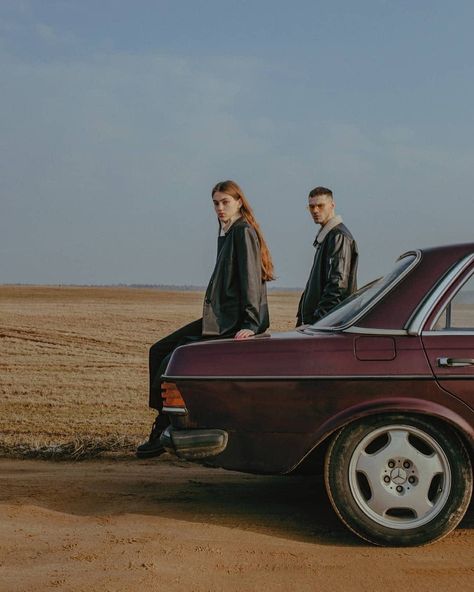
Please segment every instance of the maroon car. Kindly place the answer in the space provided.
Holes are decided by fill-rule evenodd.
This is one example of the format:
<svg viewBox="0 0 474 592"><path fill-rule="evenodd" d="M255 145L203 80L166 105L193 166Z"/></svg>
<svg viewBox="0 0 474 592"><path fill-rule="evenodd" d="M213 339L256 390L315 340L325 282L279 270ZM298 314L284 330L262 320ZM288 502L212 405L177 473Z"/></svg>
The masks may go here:
<svg viewBox="0 0 474 592"><path fill-rule="evenodd" d="M372 543L383 545L420 545L443 537L459 523L469 504L472 492L474 445L474 243L411 251L401 256L390 273L364 287L315 324L300 330L240 340L207 341L178 348L169 363L163 388L164 408L172 423L161 438L167 450L189 460L205 459L206 464L247 472L281 474L324 470L327 491L335 511L351 530Z"/></svg>

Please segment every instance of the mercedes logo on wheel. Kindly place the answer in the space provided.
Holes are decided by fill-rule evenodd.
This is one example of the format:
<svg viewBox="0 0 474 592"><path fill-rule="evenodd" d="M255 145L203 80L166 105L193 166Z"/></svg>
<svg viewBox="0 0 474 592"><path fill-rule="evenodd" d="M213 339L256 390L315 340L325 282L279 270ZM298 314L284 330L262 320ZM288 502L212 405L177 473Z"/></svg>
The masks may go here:
<svg viewBox="0 0 474 592"><path fill-rule="evenodd" d="M405 483L407 479L407 475L405 470L401 468L396 468L391 471L390 475L392 482L398 485L401 484Z"/></svg>

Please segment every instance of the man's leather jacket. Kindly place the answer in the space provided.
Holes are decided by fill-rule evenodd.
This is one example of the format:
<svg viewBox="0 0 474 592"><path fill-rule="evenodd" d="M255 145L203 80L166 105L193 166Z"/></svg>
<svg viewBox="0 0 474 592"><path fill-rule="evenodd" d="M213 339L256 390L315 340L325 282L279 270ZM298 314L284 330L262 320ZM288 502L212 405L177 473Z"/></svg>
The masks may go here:
<svg viewBox="0 0 474 592"><path fill-rule="evenodd" d="M358 254L357 245L351 233L343 223L341 217L335 216L319 232L314 243L316 250L313 265L304 291L300 299L297 316L297 325L306 324L312 324L327 314L337 305L357 289L357 272Z"/></svg>
<svg viewBox="0 0 474 592"><path fill-rule="evenodd" d="M256 232L243 218L239 218L232 225L226 234L218 239L218 253L215 267L206 291L203 309L203 337L235 335L240 329L251 329L255 334L264 332L269 327L269 316L267 300L266 284L261 280L261 259L259 242Z"/></svg>

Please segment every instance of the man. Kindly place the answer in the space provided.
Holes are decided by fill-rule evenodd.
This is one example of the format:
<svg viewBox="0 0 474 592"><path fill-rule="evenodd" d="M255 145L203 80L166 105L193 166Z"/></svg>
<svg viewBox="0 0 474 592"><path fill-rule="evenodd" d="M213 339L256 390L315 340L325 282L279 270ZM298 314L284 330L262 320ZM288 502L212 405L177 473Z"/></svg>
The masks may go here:
<svg viewBox="0 0 474 592"><path fill-rule="evenodd" d="M317 187L309 193L308 202L308 208L315 223L320 225L320 229L313 244L316 249L313 265L304 291L300 299L297 315L297 326L311 324L325 316L337 305L357 289L356 282L358 255L357 245L352 235L343 223L342 218L335 213L335 204L331 190L324 187Z"/></svg>

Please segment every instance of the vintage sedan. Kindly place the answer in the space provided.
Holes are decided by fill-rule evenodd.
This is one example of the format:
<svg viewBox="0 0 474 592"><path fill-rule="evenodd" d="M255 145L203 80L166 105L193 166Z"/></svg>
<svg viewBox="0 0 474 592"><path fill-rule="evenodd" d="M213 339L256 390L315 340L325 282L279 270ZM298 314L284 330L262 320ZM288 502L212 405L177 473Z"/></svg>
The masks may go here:
<svg viewBox="0 0 474 592"><path fill-rule="evenodd" d="M242 340L207 341L177 348L169 363L163 387L164 410L172 422L161 438L165 448L181 457L239 471L278 474L324 470L326 488L333 507L344 523L361 538L378 545L421 545L445 536L459 523L469 505L472 493L474 445L474 243L410 251L399 258L389 274L365 286L316 324L303 329Z"/></svg>

